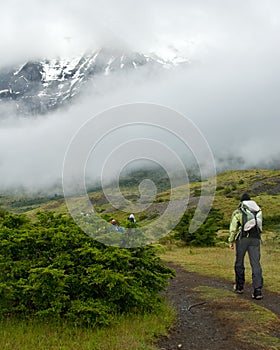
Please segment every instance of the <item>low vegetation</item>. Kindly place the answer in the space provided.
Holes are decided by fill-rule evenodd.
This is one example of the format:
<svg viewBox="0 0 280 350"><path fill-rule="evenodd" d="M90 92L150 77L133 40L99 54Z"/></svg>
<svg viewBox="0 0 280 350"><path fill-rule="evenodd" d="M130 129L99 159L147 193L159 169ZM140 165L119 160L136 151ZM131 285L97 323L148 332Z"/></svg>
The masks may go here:
<svg viewBox="0 0 280 350"><path fill-rule="evenodd" d="M184 242L188 246L199 246L203 247L209 246L213 246L217 243L218 239L217 234L218 230L225 228L222 221L223 215L219 210L215 209L211 209L204 223L194 232L189 232L190 223L194 215L194 210L190 210L185 213L179 223L174 229L174 234L173 236L174 240L180 240Z"/></svg>
<svg viewBox="0 0 280 350"><path fill-rule="evenodd" d="M45 319L66 320L76 325L95 326L102 326L110 324L117 314L150 312L156 310L160 303L158 292L166 287L168 278L172 276L172 271L160 263L152 246L133 249L120 249L104 245L92 239L82 232L71 218L46 212L39 212L35 221L31 222L25 215L17 215L3 212L0 218L0 316L34 316Z"/></svg>
<svg viewBox="0 0 280 350"><path fill-rule="evenodd" d="M230 281L234 282L234 272L233 268L235 259L235 251L231 250L227 247L189 247L174 244L170 245L166 245L160 256L164 261L173 263L181 266L185 268L189 271L212 277L220 277ZM263 242L261 249L261 259L263 271L263 275L265 276L265 288L273 292L279 292L280 278L280 268L279 263L280 249L280 245L267 237ZM250 283L251 279L251 269L247 254L245 257L245 265L246 281Z"/></svg>
<svg viewBox="0 0 280 350"><path fill-rule="evenodd" d="M163 334L174 319L174 312L165 306L158 293L165 288L172 273L160 260L169 261L204 275L217 276L233 281L234 252L227 248L228 227L232 212L236 207L243 192L249 192L262 208L264 217L264 226L262 252L262 263L265 279L265 288L279 293L280 217L279 213L280 171L264 170L243 171L231 171L218 175L216 194L212 208L206 220L196 232L190 233L188 229L200 191L200 182L176 188L178 202L190 191L191 207L171 233L159 242L163 245L128 249L120 249L104 245L90 238L74 223L67 210L64 200L58 194L48 199L41 197L12 198L1 196L0 203L5 209L0 210L0 349L76 349L78 344L80 349L116 349L153 349L152 340L155 335ZM136 227L146 225L160 216L163 209L170 199L167 179L163 177L159 179L160 192L152 205L138 216ZM112 207L101 191L95 189L89 195L96 212L107 221L114 217L124 227L128 227L127 214ZM131 175L120 183L127 200L137 201L139 194L136 179ZM276 341L264 333L262 337L257 339L256 345L261 346L266 337L267 345ZM246 258L246 281L251 280L249 262ZM268 327L274 316L267 313L264 327ZM200 290L209 298L215 292ZM232 315L232 322L238 324L237 315ZM248 306L252 315L261 310L253 310ZM241 327L240 336L246 340ZM150 177L144 172L141 176Z"/></svg>
<svg viewBox="0 0 280 350"><path fill-rule="evenodd" d="M153 344L156 336L167 335L167 329L174 320L175 314L173 310L169 307L163 305L152 313L123 315L121 316L115 316L111 326L103 327L77 327L64 322L59 324L35 319L28 319L22 320L18 318L9 318L4 320L0 320L0 348L3 350L49 350L115 350L154 350L158 349Z"/></svg>

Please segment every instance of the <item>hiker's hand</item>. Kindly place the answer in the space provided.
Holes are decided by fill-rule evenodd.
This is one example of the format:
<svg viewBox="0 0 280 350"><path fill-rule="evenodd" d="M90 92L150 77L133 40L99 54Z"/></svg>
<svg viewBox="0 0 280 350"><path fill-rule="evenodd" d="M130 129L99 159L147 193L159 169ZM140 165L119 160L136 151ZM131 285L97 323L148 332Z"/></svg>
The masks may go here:
<svg viewBox="0 0 280 350"><path fill-rule="evenodd" d="M232 249L233 251L234 247L234 243L230 243L229 245L230 249Z"/></svg>

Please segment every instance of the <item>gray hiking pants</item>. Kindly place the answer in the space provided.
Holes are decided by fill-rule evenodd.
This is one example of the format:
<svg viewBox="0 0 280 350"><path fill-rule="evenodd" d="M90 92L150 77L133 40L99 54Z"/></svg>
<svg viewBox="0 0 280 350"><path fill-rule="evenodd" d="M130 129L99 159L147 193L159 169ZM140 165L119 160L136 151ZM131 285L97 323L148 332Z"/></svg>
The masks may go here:
<svg viewBox="0 0 280 350"><path fill-rule="evenodd" d="M261 289L263 285L262 270L260 263L260 239L254 238L248 238L244 237L236 241L236 257L235 266L236 284L236 288L240 290L243 289L245 281L245 275L244 258L247 251L248 253L251 267L252 271L252 283L254 289Z"/></svg>

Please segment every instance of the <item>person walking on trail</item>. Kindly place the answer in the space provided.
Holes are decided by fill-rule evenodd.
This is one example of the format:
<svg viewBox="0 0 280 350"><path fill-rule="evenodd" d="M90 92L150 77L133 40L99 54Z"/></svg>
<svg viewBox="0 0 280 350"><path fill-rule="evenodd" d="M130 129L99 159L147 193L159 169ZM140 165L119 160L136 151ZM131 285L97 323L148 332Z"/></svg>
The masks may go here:
<svg viewBox="0 0 280 350"><path fill-rule="evenodd" d="M252 298L258 300L263 298L262 291L263 283L262 270L260 262L260 249L262 226L262 211L255 201L251 200L250 196L246 193L244 193L241 198L238 209L233 212L230 225L230 231L228 240L231 249L234 249L234 244L236 247L236 256L234 268L235 270L235 282L234 291L240 294L244 293L245 275L244 259L246 252L248 252L252 273L252 277L253 291Z"/></svg>

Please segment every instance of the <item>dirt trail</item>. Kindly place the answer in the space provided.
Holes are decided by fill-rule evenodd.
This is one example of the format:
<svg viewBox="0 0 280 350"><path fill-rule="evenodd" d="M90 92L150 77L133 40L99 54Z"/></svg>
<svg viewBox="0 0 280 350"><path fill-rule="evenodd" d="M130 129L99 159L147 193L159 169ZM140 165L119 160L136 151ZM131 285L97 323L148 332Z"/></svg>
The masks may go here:
<svg viewBox="0 0 280 350"><path fill-rule="evenodd" d="M176 270L176 277L170 281L167 291L164 294L166 297L177 310L177 319L175 325L170 331L169 337L162 337L157 343L158 349L163 350L187 349L192 350L200 349L207 350L253 350L257 349L255 345L250 346L237 341L234 337L233 331L227 323L220 320L215 316L215 309L211 307L211 303L205 303L199 298L199 294L192 289L199 286L210 286L208 287L223 289L227 291L232 290L232 284L222 279L203 276L195 273L189 272L178 266L171 264L167 265ZM255 301L251 299L251 291L248 284L244 295L239 295L238 297L247 299L270 310L280 317L280 294L268 292L264 288L264 299L260 301ZM280 329L278 334L274 336L280 337Z"/></svg>

